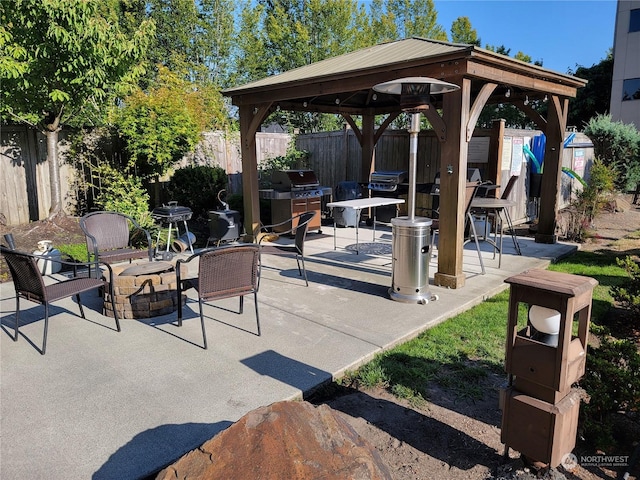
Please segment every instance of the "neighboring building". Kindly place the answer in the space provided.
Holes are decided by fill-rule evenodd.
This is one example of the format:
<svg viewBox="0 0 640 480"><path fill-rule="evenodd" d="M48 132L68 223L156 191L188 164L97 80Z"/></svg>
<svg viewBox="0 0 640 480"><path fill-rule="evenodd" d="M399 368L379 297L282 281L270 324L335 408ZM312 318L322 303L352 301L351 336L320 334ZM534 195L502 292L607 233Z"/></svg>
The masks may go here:
<svg viewBox="0 0 640 480"><path fill-rule="evenodd" d="M610 111L613 120L625 123L632 123L640 129L640 0L618 0L614 40L614 64L611 97Z"/></svg>

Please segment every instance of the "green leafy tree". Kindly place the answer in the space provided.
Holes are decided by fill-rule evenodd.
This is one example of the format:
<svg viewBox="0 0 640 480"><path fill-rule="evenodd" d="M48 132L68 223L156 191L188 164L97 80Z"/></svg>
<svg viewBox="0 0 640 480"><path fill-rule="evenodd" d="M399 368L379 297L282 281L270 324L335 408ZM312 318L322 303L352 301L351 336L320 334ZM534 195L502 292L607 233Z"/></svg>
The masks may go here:
<svg viewBox="0 0 640 480"><path fill-rule="evenodd" d="M201 79L205 69L202 64L202 59L198 57L194 41L198 37L199 13L195 0L148 0L144 7L148 18L152 19L156 26L156 34L149 49L148 59L151 65L162 65L174 72L178 72L186 78L195 79Z"/></svg>
<svg viewBox="0 0 640 480"><path fill-rule="evenodd" d="M478 37L476 29L472 28L471 23L468 17L464 16L458 18L452 23L451 30L451 41L454 43L461 43L479 46L481 45L481 39Z"/></svg>
<svg viewBox="0 0 640 480"><path fill-rule="evenodd" d="M114 121L120 135L126 142L126 151L129 156L129 170L145 178L157 178L163 175L188 152L192 151L200 139L203 131L214 128L224 128L225 119L219 115L222 110L222 100L218 91L212 87L208 88L197 86L183 80L177 75L160 66L158 82L146 92L140 89L125 98L124 105L115 112Z"/></svg>
<svg viewBox="0 0 640 480"><path fill-rule="evenodd" d="M235 18L236 2L232 0L200 0L200 31L194 40L197 52L201 52L204 64L209 72L209 80L219 86L229 86L233 68L232 59L232 51L237 40L235 28Z"/></svg>
<svg viewBox="0 0 640 480"><path fill-rule="evenodd" d="M239 68L249 80L275 74L355 50L371 44L368 35L368 18L363 7L354 0L304 0L300 1L278 0L259 0L257 8L245 7L242 16L242 29L240 35ZM335 116L282 111L274 113L268 121L276 122L291 131L295 129L307 132L337 128L341 123Z"/></svg>
<svg viewBox="0 0 640 480"><path fill-rule="evenodd" d="M258 4L254 7L248 2L242 7L240 18L240 31L237 37L235 60L236 68L234 73L233 82L241 84L256 80L264 77L268 75L268 66L263 59L268 58L267 51L267 39L262 24L265 8L262 4Z"/></svg>
<svg viewBox="0 0 640 480"><path fill-rule="evenodd" d="M0 108L3 118L26 123L42 131L47 139L47 157L49 165L51 196L50 218L62 213L62 203L58 153L57 149L59 132L64 125L86 121L88 109L99 110L99 105L123 90L124 85L130 84L144 71L140 61L145 52L147 41L154 32L152 22L143 22L128 35L117 22L118 13L115 0L15 0L11 2L0 2L0 80L2 84Z"/></svg>
<svg viewBox="0 0 640 480"><path fill-rule="evenodd" d="M268 74L275 74L349 52L371 44L361 30L368 22L364 9L355 0L304 0L300 1L280 0L259 0L262 7L264 38L269 57L263 59L269 63Z"/></svg>
<svg viewBox="0 0 640 480"><path fill-rule="evenodd" d="M578 66L575 71L569 70L569 74L579 77L588 81L587 85L579 89L577 93L576 98L571 100L568 115L568 124L581 129L589 122L591 118L597 115L605 115L609 113L611 96L611 87L613 75L613 55L610 50L605 59L589 67Z"/></svg>
<svg viewBox="0 0 640 480"><path fill-rule="evenodd" d="M148 0L142 4L143 13L155 22L158 31L149 52L149 62L154 65L162 65L174 72L180 73L185 79L203 84L214 83L220 86L227 85L231 78L231 66L233 45L236 40L235 22L236 4L233 0ZM151 81L157 72L147 78Z"/></svg>
<svg viewBox="0 0 640 480"><path fill-rule="evenodd" d="M437 22L437 12L433 0L387 0L387 10L394 16L400 37L405 38L413 37L413 36L446 41L447 37L446 31Z"/></svg>
<svg viewBox="0 0 640 480"><path fill-rule="evenodd" d="M509 56L510 54L511 49L510 49L503 45L497 46L495 46L488 44L486 46L485 44L485 49L496 53L504 55Z"/></svg>
<svg viewBox="0 0 640 480"><path fill-rule="evenodd" d="M370 7L370 19L369 23L370 27L370 33L367 34L371 40L371 45L386 42L393 41L398 38L398 27L396 23L394 14L386 10L384 6L384 0L372 0Z"/></svg>

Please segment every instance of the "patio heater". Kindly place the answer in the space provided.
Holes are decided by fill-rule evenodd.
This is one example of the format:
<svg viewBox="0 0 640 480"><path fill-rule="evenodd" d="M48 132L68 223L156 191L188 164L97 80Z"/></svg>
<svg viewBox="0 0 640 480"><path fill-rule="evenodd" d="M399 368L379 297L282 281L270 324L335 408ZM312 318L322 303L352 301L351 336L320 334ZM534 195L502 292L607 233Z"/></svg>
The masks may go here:
<svg viewBox="0 0 640 480"><path fill-rule="evenodd" d="M410 136L408 201L407 216L392 218L392 284L389 290L390 299L406 303L416 303L425 304L438 298L429 292L429 250L432 219L424 217L415 217L415 206L418 136L420 129L420 113L435 107L431 103L431 96L452 92L459 89L459 86L432 78L424 77L407 77L375 85L373 89L378 92L400 96L400 105L403 111L411 114L411 121L409 130Z"/></svg>

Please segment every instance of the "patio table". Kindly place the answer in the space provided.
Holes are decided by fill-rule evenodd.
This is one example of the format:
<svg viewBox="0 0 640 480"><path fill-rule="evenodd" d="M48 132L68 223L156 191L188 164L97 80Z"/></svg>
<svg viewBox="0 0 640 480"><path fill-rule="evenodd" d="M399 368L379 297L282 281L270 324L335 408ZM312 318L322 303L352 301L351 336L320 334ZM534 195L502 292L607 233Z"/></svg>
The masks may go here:
<svg viewBox="0 0 640 480"><path fill-rule="evenodd" d="M375 243L376 207L391 205L398 205L406 202L404 199L395 198L373 197L368 198L363 198L341 201L327 203L326 206L330 208L347 208L356 210L356 218L359 218L359 211L366 208L372 208L373 212L373 241ZM356 221L355 230L356 228L356 254L359 254L359 244L358 221ZM334 217L334 250L337 248L336 243L336 228L335 215Z"/></svg>

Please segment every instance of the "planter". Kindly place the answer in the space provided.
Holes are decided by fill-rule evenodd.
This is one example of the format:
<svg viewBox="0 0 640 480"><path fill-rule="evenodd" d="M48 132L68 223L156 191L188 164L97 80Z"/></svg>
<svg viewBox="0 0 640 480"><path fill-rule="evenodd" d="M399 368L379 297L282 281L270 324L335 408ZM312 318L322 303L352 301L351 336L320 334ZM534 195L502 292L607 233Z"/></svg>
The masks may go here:
<svg viewBox="0 0 640 480"><path fill-rule="evenodd" d="M542 173L530 173L529 184L529 189L528 194L529 198L539 198L540 196L542 180Z"/></svg>

